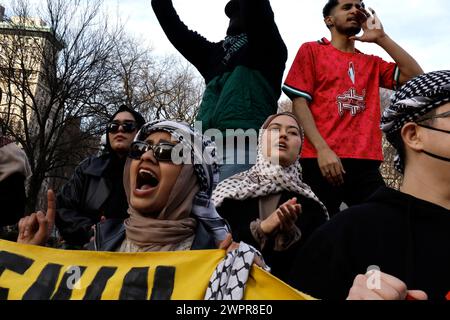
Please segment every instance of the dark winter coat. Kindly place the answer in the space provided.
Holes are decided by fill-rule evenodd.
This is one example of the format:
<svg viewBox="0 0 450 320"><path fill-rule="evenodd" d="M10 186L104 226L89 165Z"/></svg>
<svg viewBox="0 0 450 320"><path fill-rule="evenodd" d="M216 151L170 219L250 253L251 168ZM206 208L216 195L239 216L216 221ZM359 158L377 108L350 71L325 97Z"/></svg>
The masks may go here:
<svg viewBox="0 0 450 320"><path fill-rule="evenodd" d="M311 199L289 192L283 192L278 204L279 206L296 196L299 204L301 204L302 211L296 223L302 234L301 239L285 251L278 251L273 250L273 241L267 242L262 252L265 261L271 268L271 273L283 280L286 281L293 262L293 258L298 250L306 241L314 231L326 222L326 217L321 206L316 202ZM259 208L258 199L254 198L243 200L225 199L221 206L217 208L218 213L229 222L232 232L234 241L243 241L253 246L261 251L259 244L254 238L251 232L250 227L251 222L259 218Z"/></svg>
<svg viewBox="0 0 450 320"><path fill-rule="evenodd" d="M430 300L444 300L450 289L450 210L395 190L383 187L363 204L352 207L340 213L319 229L301 249L293 266L290 284L302 291L320 299L345 300L357 274L365 274L370 266L376 266L381 272L389 274L401 280L412 290L424 290Z"/></svg>
<svg viewBox="0 0 450 320"><path fill-rule="evenodd" d="M227 129L248 129L252 128L258 130L266 118L277 111L277 102L281 92L281 83L287 57L287 50L274 20L274 14L268 0L238 0L243 29L241 33L246 34L248 42L244 45L234 44L229 47L222 41L212 43L196 32L190 30L179 18L170 0L152 0L152 6L157 18L167 37L174 46L187 60L193 64L204 78L207 85L197 120L202 121L204 131L210 128L214 128L223 131Z"/></svg>
<svg viewBox="0 0 450 320"><path fill-rule="evenodd" d="M99 157L91 157L86 159L76 168L74 173L70 180L64 185L61 191L57 196L57 206L56 225L64 240L71 246L82 246L89 242L90 238L93 234L92 226L99 222L101 217L125 219L128 215L127 212L128 206L125 193L123 186L123 171L125 159L121 160L110 154L106 154Z"/></svg>

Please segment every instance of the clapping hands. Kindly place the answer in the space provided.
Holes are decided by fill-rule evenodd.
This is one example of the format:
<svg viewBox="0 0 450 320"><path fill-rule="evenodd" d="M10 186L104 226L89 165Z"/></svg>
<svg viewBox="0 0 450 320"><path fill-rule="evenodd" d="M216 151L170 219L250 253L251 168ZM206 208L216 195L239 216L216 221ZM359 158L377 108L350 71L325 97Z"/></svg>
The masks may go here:
<svg viewBox="0 0 450 320"><path fill-rule="evenodd" d="M301 211L301 206L297 202L297 198L293 198L283 204L266 219L262 221L260 226L262 231L266 234L269 235L277 231L286 232L292 229L296 222Z"/></svg>

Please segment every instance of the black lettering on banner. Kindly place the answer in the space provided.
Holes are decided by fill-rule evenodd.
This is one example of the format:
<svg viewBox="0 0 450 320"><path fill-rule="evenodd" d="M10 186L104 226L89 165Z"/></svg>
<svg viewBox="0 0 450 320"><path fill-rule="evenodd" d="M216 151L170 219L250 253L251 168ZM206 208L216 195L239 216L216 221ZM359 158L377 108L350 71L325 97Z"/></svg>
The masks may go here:
<svg viewBox="0 0 450 320"><path fill-rule="evenodd" d="M64 274L56 293L53 295L52 300L69 300L72 294L72 289L74 288L69 288L70 278L73 277L73 273L68 270ZM82 276L87 267L82 266L77 266L77 267L80 272L79 276Z"/></svg>
<svg viewBox="0 0 450 320"><path fill-rule="evenodd" d="M22 299L25 300L49 300L54 292L62 266L58 264L47 264L41 272L37 279L24 295Z"/></svg>
<svg viewBox="0 0 450 320"><path fill-rule="evenodd" d="M9 289L1 287L0 288L0 301L2 300L6 300L8 299Z"/></svg>
<svg viewBox="0 0 450 320"><path fill-rule="evenodd" d="M132 268L127 274L124 279L123 285L120 294L119 300L147 300L148 294L148 277L149 267L144 267L142 268Z"/></svg>
<svg viewBox="0 0 450 320"><path fill-rule="evenodd" d="M6 269L16 273L23 275L31 266L35 261L31 259L20 255L4 251L0 251L0 277ZM9 288L0 288L0 300L8 300Z"/></svg>
<svg viewBox="0 0 450 320"><path fill-rule="evenodd" d="M87 289L83 300L100 300L104 290L106 286L107 281L113 276L117 269L117 267L102 267L98 272L92 282Z"/></svg>
<svg viewBox="0 0 450 320"><path fill-rule="evenodd" d="M0 277L6 269L22 275L25 273L34 262L32 259L12 253L4 251L0 251Z"/></svg>
<svg viewBox="0 0 450 320"><path fill-rule="evenodd" d="M150 300L170 300L173 293L174 288L174 284L175 274L176 268L172 266L159 266L156 268L151 296Z"/></svg>

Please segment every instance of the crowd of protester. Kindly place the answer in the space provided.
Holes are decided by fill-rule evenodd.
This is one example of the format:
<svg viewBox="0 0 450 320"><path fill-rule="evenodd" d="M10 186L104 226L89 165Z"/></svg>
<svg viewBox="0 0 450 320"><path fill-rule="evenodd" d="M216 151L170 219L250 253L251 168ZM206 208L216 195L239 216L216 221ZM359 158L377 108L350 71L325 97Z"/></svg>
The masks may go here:
<svg viewBox="0 0 450 320"><path fill-rule="evenodd" d="M258 143L235 144L241 139L234 135L235 146L218 156L216 146L224 140L213 141L187 124L168 119L146 122L140 113L127 106L120 106L110 119L106 128L106 146L101 155L86 158L61 189L47 193L47 210L24 216L25 182L30 172L24 152L5 136L0 137L0 198L2 206L1 226L18 224L18 242L33 245L46 245L55 226L66 248L102 251L138 252L196 250L219 248L234 250L237 242L244 242L259 250L274 275L299 290L320 299L340 300L349 299L366 300L445 299L450 290L450 172L450 71L424 72L415 59L388 36L374 10L366 8L361 0L328 0L322 12L332 38L302 44L283 84L281 78L285 69L287 51L277 27L269 0L230 0L224 9L230 21L225 39L216 43L209 42L182 22L170 0L152 0L152 7L168 39L201 73L207 84L198 117L204 130L215 128L225 133L226 129L259 129ZM384 133L397 152L395 166L404 176L400 191L386 187L379 169L383 159L381 138ZM356 41L374 43L384 49L394 62L360 52L355 46ZM281 89L292 99L294 111L275 114ZM379 88L395 89L389 107L380 111ZM236 163L232 155L243 149L247 160L254 156L255 162ZM372 276L379 276L379 286L367 285ZM340 212L343 201L349 208ZM12 192L21 198L8 196Z"/></svg>

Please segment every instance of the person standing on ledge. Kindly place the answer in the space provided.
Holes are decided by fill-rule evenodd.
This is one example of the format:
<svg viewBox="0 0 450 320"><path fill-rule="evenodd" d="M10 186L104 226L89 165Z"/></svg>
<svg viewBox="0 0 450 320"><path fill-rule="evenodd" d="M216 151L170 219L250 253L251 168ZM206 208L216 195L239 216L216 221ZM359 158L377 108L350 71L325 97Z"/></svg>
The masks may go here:
<svg viewBox="0 0 450 320"><path fill-rule="evenodd" d="M220 180L249 169L255 162L257 133L267 117L276 113L278 106L277 102L281 94L281 84L287 58L287 50L276 25L269 0L231 0L226 5L225 12L230 20L225 39L219 42L210 42L196 32L192 31L181 21L174 8L171 0L152 0L152 6L157 18L167 37L177 50L191 63L195 66L205 80L206 88L197 119L202 122L203 133L209 129L216 129L222 132L223 141L215 141L219 147L223 145L224 155L224 164L221 168ZM243 132L249 129L255 129L254 135ZM234 131L227 134L227 128ZM244 131L234 132L240 128Z"/></svg>
<svg viewBox="0 0 450 320"><path fill-rule="evenodd" d="M382 134L379 128L380 116L380 101L379 88L395 89L410 79L424 72L412 57L386 34L380 21L372 9L366 10L361 0L329 0L323 10L324 20L331 33L331 42L324 38L317 42L304 43L299 50L282 89L293 100L293 111L298 118L305 131L306 139L301 158L305 181L325 204L331 216L338 212L343 201L349 206L361 203L380 187L386 185L378 169L383 160L382 147ZM396 63L389 63L376 56L364 54L355 48L355 41L374 43L383 48ZM357 36L362 29L364 34Z"/></svg>

